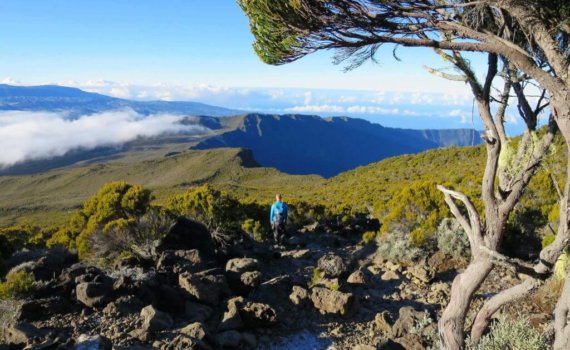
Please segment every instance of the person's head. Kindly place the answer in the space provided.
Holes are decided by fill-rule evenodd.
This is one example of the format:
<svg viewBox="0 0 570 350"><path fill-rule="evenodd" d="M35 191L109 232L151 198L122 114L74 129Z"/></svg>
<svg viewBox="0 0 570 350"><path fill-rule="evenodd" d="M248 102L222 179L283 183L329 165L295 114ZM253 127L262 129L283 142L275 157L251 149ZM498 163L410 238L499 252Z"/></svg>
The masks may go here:
<svg viewBox="0 0 570 350"><path fill-rule="evenodd" d="M281 202L282 198L282 195L278 193L278 194L275 195L275 197L276 201L277 201Z"/></svg>

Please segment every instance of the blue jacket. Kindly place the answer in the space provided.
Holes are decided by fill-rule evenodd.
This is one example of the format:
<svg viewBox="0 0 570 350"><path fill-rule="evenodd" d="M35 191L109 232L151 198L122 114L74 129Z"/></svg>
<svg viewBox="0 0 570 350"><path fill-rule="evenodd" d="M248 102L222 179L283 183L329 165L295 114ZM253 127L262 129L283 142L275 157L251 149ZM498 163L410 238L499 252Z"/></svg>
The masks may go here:
<svg viewBox="0 0 570 350"><path fill-rule="evenodd" d="M276 212L281 213L282 217L283 215L285 219L287 219L288 213L288 208L287 204L284 203L279 201L277 201L271 206L270 215L270 223L273 224L275 220L275 214Z"/></svg>

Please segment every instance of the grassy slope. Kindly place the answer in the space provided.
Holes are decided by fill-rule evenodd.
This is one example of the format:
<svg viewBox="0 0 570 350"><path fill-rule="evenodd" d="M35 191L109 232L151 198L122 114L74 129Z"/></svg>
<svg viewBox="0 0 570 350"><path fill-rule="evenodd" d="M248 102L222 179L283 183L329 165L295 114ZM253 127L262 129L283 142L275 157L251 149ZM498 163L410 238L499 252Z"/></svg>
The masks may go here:
<svg viewBox="0 0 570 350"><path fill-rule="evenodd" d="M379 218L389 210L386 206L390 198L403 189L415 183L422 182L442 184L465 192L478 204L482 172L485 160L485 150L483 146L461 148L455 147L432 150L415 155L405 155L391 158L346 172L328 180L315 176L287 175L273 168L243 167L251 164L248 154L239 149L217 149L198 151L186 151L174 157L165 158L158 153L153 157L126 157L104 163L72 167L35 175L11 177L0 177L0 227L16 223L60 224L68 217L70 212L98 190L106 181L123 180L133 184L140 184L152 190L158 203L164 202L171 195L194 185L208 182L235 195L245 201L269 203L276 192L282 192L289 201L301 200L333 206L347 205L360 210L365 209L372 210ZM548 201L551 207L553 188L547 172L552 172L563 185L565 152L559 152L549 161L548 171L540 171L523 200L535 202L537 198Z"/></svg>
<svg viewBox="0 0 570 350"><path fill-rule="evenodd" d="M161 202L174 193L194 185L209 182L224 188L234 189L241 195L259 199L267 196L269 201L273 193L279 189L284 190L299 187L301 182L311 181L317 183L324 180L316 176L307 177L286 175L274 169L260 168L242 168L241 149L216 149L203 151L188 151L173 157L162 157L152 160L134 161L126 159L104 163L72 167L34 175L0 177L0 227L18 223L29 223L45 225L61 223L69 216L69 212L78 206L88 197L96 193L103 184L110 181L123 180L133 184L140 184L153 190L157 202Z"/></svg>

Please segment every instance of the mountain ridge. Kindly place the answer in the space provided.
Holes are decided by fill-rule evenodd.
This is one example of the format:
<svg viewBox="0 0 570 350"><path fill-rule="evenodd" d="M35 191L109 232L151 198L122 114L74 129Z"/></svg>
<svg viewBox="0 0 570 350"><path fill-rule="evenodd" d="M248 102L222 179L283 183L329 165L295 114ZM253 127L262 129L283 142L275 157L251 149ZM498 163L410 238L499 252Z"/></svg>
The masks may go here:
<svg viewBox="0 0 570 350"><path fill-rule="evenodd" d="M201 102L185 101L143 101L123 99L92 92L88 92L78 88L55 85L23 86L16 86L4 84L0 84L0 110L47 111L67 111L72 119L80 116L127 108L131 108L138 113L145 115L164 113L219 116L232 116L243 112L222 107L209 105Z"/></svg>
<svg viewBox="0 0 570 350"><path fill-rule="evenodd" d="M480 139L472 137L475 131L467 129L435 130L420 130L389 128L360 119L344 117L323 118L316 116L292 114L288 115L274 115L255 113L240 116L234 128L203 140L192 148L197 149L207 149L223 147L238 147L252 149L255 158L262 166L275 167L282 171L293 174L318 174L325 177L330 177L359 166L369 164L393 156L419 152L444 146L468 146L473 139L477 140L476 145L480 143Z"/></svg>

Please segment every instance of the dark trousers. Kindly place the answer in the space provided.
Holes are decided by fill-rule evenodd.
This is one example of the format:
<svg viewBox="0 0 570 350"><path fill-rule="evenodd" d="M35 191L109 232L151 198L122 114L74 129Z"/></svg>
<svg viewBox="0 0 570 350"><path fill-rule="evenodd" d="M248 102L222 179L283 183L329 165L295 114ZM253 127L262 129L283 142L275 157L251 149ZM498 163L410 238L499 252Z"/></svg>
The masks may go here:
<svg viewBox="0 0 570 350"><path fill-rule="evenodd" d="M281 242L283 238L285 238L287 234L286 229L286 225L284 224L278 225L280 224L274 223L273 225L273 229L274 239L276 243L280 243Z"/></svg>

